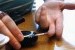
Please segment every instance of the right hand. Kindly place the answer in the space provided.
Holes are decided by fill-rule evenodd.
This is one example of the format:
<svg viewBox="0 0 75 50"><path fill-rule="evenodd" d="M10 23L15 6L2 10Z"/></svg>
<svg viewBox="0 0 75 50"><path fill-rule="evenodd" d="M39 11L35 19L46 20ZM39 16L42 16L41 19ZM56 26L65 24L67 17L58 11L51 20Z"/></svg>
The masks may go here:
<svg viewBox="0 0 75 50"><path fill-rule="evenodd" d="M51 38L52 36L55 35L58 37L56 38L61 38L63 29L63 16L62 12L64 5L62 2L57 2L49 1L51 2L46 2L37 10L35 18L36 24L37 22L40 26L40 27L44 29L49 28L48 32L46 32Z"/></svg>
<svg viewBox="0 0 75 50"><path fill-rule="evenodd" d="M5 13L1 11L0 12L0 33L2 33L9 37L10 39L9 43L16 49L20 49L21 47L20 43L18 43L24 39L24 38L22 34L20 29L19 29L15 23L10 17L10 16Z"/></svg>

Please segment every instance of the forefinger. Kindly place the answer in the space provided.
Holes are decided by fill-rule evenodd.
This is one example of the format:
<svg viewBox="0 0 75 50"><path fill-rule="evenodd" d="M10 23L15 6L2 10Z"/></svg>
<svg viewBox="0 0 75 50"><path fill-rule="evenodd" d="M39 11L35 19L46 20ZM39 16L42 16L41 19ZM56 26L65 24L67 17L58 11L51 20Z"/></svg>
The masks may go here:
<svg viewBox="0 0 75 50"><path fill-rule="evenodd" d="M10 39L9 43L16 49L20 49L21 45L20 44L12 34L9 30L0 19L0 32L8 36Z"/></svg>
<svg viewBox="0 0 75 50"><path fill-rule="evenodd" d="M63 18L61 14L60 14L58 19L57 17L56 24L56 36L59 38L61 38L63 30Z"/></svg>
<svg viewBox="0 0 75 50"><path fill-rule="evenodd" d="M9 18L11 17L6 14L7 15L3 16L2 20L1 18L2 21L7 27L14 36L20 41L22 41L24 38L20 30L15 23L11 18ZM1 14L0 13L0 15L1 15Z"/></svg>

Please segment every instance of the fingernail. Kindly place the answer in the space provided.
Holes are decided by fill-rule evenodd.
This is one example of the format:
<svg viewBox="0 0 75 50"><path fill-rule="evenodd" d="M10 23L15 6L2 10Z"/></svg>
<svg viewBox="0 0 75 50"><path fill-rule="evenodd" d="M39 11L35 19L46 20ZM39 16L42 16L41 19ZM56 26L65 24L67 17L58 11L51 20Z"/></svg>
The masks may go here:
<svg viewBox="0 0 75 50"><path fill-rule="evenodd" d="M20 49L21 47L21 45L19 43L15 42L14 45L15 50L16 49Z"/></svg>
<svg viewBox="0 0 75 50"><path fill-rule="evenodd" d="M22 41L24 38L23 34L20 33L19 35L18 33L18 37L19 41Z"/></svg>

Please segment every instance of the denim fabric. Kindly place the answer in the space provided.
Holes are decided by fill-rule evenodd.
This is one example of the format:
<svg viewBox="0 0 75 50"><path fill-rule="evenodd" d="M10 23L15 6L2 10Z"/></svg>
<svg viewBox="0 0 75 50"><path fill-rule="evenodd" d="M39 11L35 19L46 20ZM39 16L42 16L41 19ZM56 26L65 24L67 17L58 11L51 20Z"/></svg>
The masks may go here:
<svg viewBox="0 0 75 50"><path fill-rule="evenodd" d="M19 17L21 17L28 12L31 11L33 3L34 0L0 0L0 11L3 11L10 15L13 19L15 19Z"/></svg>

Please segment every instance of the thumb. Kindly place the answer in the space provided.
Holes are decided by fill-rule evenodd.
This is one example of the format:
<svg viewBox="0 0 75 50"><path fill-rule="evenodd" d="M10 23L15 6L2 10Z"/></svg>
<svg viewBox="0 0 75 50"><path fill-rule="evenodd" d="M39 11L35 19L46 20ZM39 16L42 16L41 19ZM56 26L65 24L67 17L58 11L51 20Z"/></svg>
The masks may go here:
<svg viewBox="0 0 75 50"><path fill-rule="evenodd" d="M40 20L40 26L43 28L47 28L48 26L47 14L47 9L44 5L41 9Z"/></svg>

